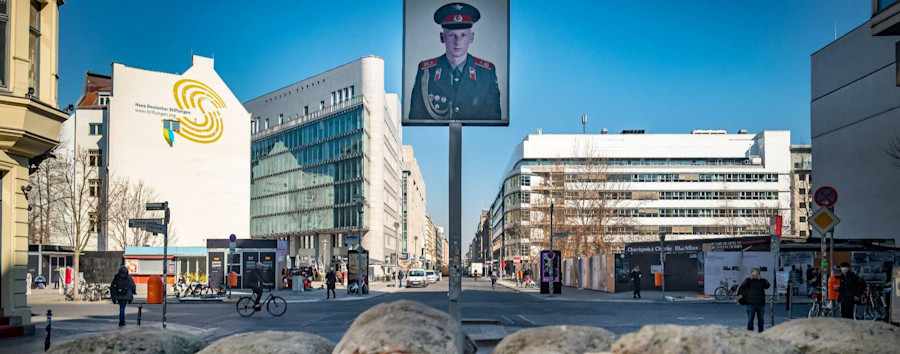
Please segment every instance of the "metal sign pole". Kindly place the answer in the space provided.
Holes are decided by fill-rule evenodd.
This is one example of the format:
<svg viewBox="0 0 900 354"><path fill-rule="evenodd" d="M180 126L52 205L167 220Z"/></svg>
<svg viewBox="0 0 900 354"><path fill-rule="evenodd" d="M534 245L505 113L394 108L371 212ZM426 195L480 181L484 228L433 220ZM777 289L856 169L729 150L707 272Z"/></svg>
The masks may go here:
<svg viewBox="0 0 900 354"><path fill-rule="evenodd" d="M450 316L455 320L457 324L461 324L461 307L462 303L461 276L461 198L462 127L461 123L450 123L449 128L449 223L448 227L450 242L450 258L449 311Z"/></svg>
<svg viewBox="0 0 900 354"><path fill-rule="evenodd" d="M772 295L770 299L770 326L774 326L774 305L775 297L777 294L777 274L779 261L780 243L779 236L773 234L769 237L771 237L771 250L774 254L774 258L772 290ZM787 287L787 291L789 292L792 290Z"/></svg>
<svg viewBox="0 0 900 354"><path fill-rule="evenodd" d="M167 300L167 280L168 260L167 256L168 238L168 227L170 216L170 212L167 200L164 204L165 211L164 226L164 253L163 260L164 264L163 273L163 302L162 323L162 327L166 328Z"/></svg>

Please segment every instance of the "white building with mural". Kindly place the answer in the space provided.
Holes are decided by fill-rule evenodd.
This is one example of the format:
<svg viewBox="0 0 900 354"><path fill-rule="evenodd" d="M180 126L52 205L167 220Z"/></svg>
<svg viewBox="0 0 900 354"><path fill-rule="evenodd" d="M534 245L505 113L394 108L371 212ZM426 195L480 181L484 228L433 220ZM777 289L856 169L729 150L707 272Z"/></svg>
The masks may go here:
<svg viewBox="0 0 900 354"><path fill-rule="evenodd" d="M91 163L97 163L96 192L91 191L90 196L103 200L97 213L97 226L91 230L98 233L97 249L121 249L121 242L110 242L108 236L117 237L116 232L124 229L121 218L112 217L118 210L112 206L105 213L102 207L116 197L116 188L124 182L135 184L142 182L153 202L168 202L171 213L169 229L170 246L203 246L208 238L227 238L231 233L240 238L249 238L250 171L248 162L250 155L250 115L215 71L213 59L193 55L192 66L181 74L157 72L113 63L111 76L91 74L86 75L84 92L72 117L65 123L60 139L69 151L75 146L91 155ZM162 218L162 212L145 212L134 217ZM125 244L124 246L143 246L143 244ZM129 243L135 239L126 235Z"/></svg>

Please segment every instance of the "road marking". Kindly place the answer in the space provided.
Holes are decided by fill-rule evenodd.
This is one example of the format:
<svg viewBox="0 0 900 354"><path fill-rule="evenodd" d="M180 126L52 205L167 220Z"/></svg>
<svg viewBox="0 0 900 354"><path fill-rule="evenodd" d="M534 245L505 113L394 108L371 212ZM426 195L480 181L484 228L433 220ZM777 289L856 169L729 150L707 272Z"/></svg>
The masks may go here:
<svg viewBox="0 0 900 354"><path fill-rule="evenodd" d="M514 324L515 322L511 320L504 315L502 315L500 316L511 323L509 324Z"/></svg>
<svg viewBox="0 0 900 354"><path fill-rule="evenodd" d="M522 315L518 315L518 317L519 317L533 325L535 325L535 322L534 322L530 320L529 320L523 316Z"/></svg>

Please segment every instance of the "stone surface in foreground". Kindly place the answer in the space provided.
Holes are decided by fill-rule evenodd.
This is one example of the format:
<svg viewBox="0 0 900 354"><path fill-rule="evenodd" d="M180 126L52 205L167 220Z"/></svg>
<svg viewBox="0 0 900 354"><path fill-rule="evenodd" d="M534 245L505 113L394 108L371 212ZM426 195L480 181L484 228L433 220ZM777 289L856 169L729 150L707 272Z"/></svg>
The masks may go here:
<svg viewBox="0 0 900 354"><path fill-rule="evenodd" d="M357 317L335 348L334 353L475 353L475 345L448 314L417 302L403 300L394 302L380 304L364 312Z"/></svg>
<svg viewBox="0 0 900 354"><path fill-rule="evenodd" d="M520 353L525 354L602 352L609 351L612 343L616 340L615 334L602 328L587 326L549 326L543 327L524 329L506 337L498 344L493 353L500 354L507 354Z"/></svg>
<svg viewBox="0 0 900 354"><path fill-rule="evenodd" d="M140 353L194 354L205 347L206 343L201 337L179 331L158 329L143 327L127 327L127 328L83 338L51 347L49 353Z"/></svg>
<svg viewBox="0 0 900 354"><path fill-rule="evenodd" d="M799 350L789 343L781 340L767 337L754 332L716 325L701 326L649 325L643 327L640 331L624 335L618 340L612 344L612 353L741 353L799 353Z"/></svg>
<svg viewBox="0 0 900 354"><path fill-rule="evenodd" d="M223 338L211 344L199 353L204 354L233 353L270 353L274 354L291 353L326 354L331 353L334 348L335 344L320 336L303 332L260 331L254 332L242 333Z"/></svg>
<svg viewBox="0 0 900 354"><path fill-rule="evenodd" d="M900 327L896 327L883 322L863 321L835 318L809 318L793 320L778 325L763 333L766 337L783 340L791 343L805 353L900 353Z"/></svg>

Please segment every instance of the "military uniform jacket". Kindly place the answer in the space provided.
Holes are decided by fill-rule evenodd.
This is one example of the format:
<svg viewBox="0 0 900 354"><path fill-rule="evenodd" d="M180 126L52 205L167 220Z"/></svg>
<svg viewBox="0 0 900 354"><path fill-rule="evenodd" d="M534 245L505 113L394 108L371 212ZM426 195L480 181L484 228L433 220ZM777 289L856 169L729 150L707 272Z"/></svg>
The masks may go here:
<svg viewBox="0 0 900 354"><path fill-rule="evenodd" d="M495 65L468 54L466 62L462 65L459 80L454 88L453 68L445 55L433 59L422 61L419 65L411 97L410 112L409 119L468 120L501 120L500 97Z"/></svg>

